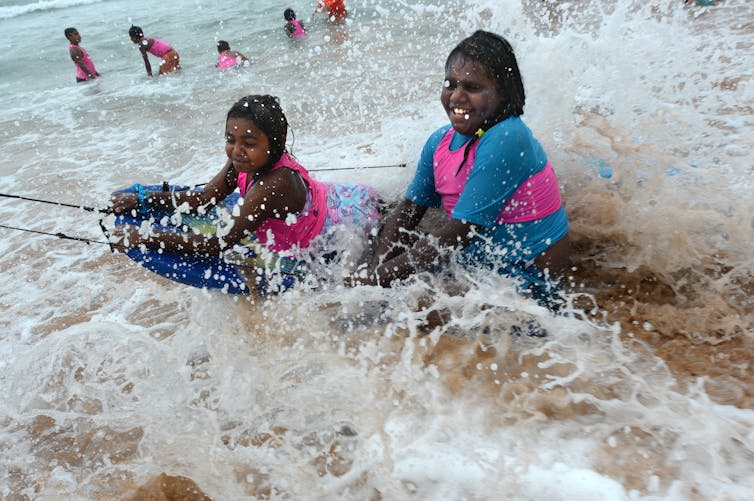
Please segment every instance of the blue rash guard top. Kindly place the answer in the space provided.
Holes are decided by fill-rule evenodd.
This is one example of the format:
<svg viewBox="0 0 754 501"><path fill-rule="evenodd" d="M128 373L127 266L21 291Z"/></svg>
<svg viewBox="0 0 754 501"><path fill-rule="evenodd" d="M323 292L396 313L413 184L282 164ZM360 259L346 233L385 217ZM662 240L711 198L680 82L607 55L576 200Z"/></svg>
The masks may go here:
<svg viewBox="0 0 754 501"><path fill-rule="evenodd" d="M525 221L505 222L502 217L514 197L526 192L532 181L542 183L543 177L539 176L549 165L544 150L520 117L512 116L487 130L471 148L467 164L460 166L466 144L475 136L466 136L450 130L450 125L443 126L432 134L424 145L414 178L407 191L406 198L417 205L436 208L444 205L449 217L477 225L477 234L461 253L460 258L463 263L496 269L499 273L512 275L530 283L538 282L541 272L531 265L535 258L566 235L568 230L568 220L558 196L557 205L540 216L533 215ZM455 204L448 204L440 192L449 175L468 176L458 185L462 188ZM454 165L440 165L446 161L454 162ZM450 150L443 157L442 147ZM553 172L552 181L556 183ZM448 174L450 168L454 174Z"/></svg>

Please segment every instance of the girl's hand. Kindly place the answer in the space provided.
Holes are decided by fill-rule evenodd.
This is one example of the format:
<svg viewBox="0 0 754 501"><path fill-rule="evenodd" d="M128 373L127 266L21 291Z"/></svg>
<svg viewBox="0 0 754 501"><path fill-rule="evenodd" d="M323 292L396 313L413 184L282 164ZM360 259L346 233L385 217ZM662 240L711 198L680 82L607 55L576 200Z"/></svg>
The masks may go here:
<svg viewBox="0 0 754 501"><path fill-rule="evenodd" d="M138 194L131 192L123 192L121 193L116 193L111 196L110 207L114 213L119 215L126 213L137 208L139 204Z"/></svg>

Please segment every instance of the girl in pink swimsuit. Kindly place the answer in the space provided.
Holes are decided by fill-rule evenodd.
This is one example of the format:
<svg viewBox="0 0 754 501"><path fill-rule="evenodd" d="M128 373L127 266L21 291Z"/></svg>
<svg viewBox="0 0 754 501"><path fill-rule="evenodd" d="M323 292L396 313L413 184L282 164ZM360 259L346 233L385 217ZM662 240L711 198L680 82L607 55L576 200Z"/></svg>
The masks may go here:
<svg viewBox="0 0 754 501"><path fill-rule="evenodd" d="M287 8L284 12L284 19L287 21L284 27L286 33L288 37L296 39L302 38L306 36L307 32L304 27L304 24L296 19L296 15L293 9Z"/></svg>
<svg viewBox="0 0 754 501"><path fill-rule="evenodd" d="M231 49L228 42L223 40L217 41L217 48L219 55L216 65L215 65L217 69L222 71L239 65L243 62L248 62L249 60L246 56L239 52Z"/></svg>
<svg viewBox="0 0 754 501"><path fill-rule="evenodd" d="M181 69L179 55L169 44L159 39L152 37L145 37L143 31L140 27L132 25L129 30L129 35L133 43L138 45L143 58L146 70L148 75L152 77L152 72L151 65L148 58L147 53L162 58L159 70L159 75L164 75Z"/></svg>
<svg viewBox="0 0 754 501"><path fill-rule="evenodd" d="M503 37L487 31L477 31L456 45L446 60L445 76L440 99L450 122L432 133L423 148L413 181L379 233L373 255L364 258L363 273L349 280L349 284L389 285L422 271L443 269L452 259L469 268L492 270L515 279L521 291L555 309L559 287L556 279L568 271L569 240L567 215L561 199L557 178L544 149L521 118L525 101L524 86L512 47ZM447 215L443 222L425 226L426 233L420 225L428 209L441 206Z"/></svg>
<svg viewBox="0 0 754 501"><path fill-rule="evenodd" d="M81 37L76 28L71 27L64 30L64 34L70 43L69 50L70 56L76 67L76 82L82 82L96 78L100 76L95 67L87 52L79 45L81 41Z"/></svg>
<svg viewBox="0 0 754 501"><path fill-rule="evenodd" d="M284 259L303 258L311 255L332 257L336 234L346 226L366 237L377 224L379 216L379 199L370 187L356 184L331 184L318 181L286 151L288 125L277 98L269 95L250 95L236 102L227 114L225 127L227 163L203 189L142 194L137 192L116 193L110 201L114 214L122 214L147 205L163 205L176 208L188 206L193 211L204 211L220 202L238 188L242 196L229 221L219 224L214 234L178 234L153 229L148 236L140 235L138 228L128 225L117 226L115 235L121 239L120 244L129 247L144 245L151 248L161 248L169 252L202 256L224 256L228 250L243 252L237 248L253 239L265 249ZM257 275L264 275L265 270L258 270Z"/></svg>

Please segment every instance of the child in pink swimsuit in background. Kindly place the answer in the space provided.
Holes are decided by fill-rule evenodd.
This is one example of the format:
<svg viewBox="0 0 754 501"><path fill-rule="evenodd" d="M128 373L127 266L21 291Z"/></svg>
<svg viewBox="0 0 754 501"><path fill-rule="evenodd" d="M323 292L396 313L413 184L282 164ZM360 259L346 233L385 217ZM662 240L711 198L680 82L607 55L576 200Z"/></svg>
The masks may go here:
<svg viewBox="0 0 754 501"><path fill-rule="evenodd" d="M76 67L76 82L82 82L96 78L100 76L95 67L87 52L79 45L81 41L81 37L76 28L71 27L64 29L64 34L70 43L69 50L70 56Z"/></svg>
<svg viewBox="0 0 754 501"><path fill-rule="evenodd" d="M129 35L133 43L138 45L144 60L146 70L148 75L152 77L152 72L151 65L148 58L147 53L162 58L159 70L159 75L164 75L181 69L179 55L169 44L159 39L152 37L145 37L143 31L140 27L132 25L129 30Z"/></svg>
<svg viewBox="0 0 754 501"><path fill-rule="evenodd" d="M217 69L222 71L231 68L239 66L243 63L247 63L249 60L245 55L237 51L231 49L228 42L223 40L217 41L217 48L219 55L216 65L215 65Z"/></svg>
<svg viewBox="0 0 754 501"><path fill-rule="evenodd" d="M286 33L289 38L299 39L304 37L307 35L307 31L305 29L304 24L296 19L296 15L293 9L287 8L284 12L284 18L287 22L284 27Z"/></svg>

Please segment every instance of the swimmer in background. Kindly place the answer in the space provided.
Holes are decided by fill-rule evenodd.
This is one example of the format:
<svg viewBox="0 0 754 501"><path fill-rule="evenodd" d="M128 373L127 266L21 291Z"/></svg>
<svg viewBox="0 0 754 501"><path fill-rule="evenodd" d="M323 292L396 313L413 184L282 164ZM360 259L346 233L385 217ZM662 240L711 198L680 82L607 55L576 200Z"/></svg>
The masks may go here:
<svg viewBox="0 0 754 501"><path fill-rule="evenodd" d="M296 14L292 8L286 8L283 15L285 20L288 22L284 25L284 29L288 37L296 39L305 37L308 34L304 26L303 22L296 20Z"/></svg>
<svg viewBox="0 0 754 501"><path fill-rule="evenodd" d="M76 28L70 27L64 30L64 34L70 43L69 50L70 56L76 67L76 80L78 83L87 81L101 76L97 71L93 62L86 51L79 45L81 41L81 36Z"/></svg>
<svg viewBox="0 0 754 501"><path fill-rule="evenodd" d="M155 37L145 37L141 27L132 25L128 32L133 43L138 45L144 60L145 67L148 75L152 77L152 69L148 58L147 53L162 58L159 69L159 74L164 75L181 69L179 55L169 44Z"/></svg>
<svg viewBox="0 0 754 501"><path fill-rule="evenodd" d="M223 71L227 69L236 67L243 64L245 66L248 64L249 60L246 56L238 51L232 50L231 49L228 42L223 40L217 41L217 49L219 53L219 56L215 67L219 70Z"/></svg>
<svg viewBox="0 0 754 501"><path fill-rule="evenodd" d="M313 13L314 16L320 9L326 10L328 14L328 22L335 24L339 24L345 21L348 15L348 13L344 4L344 0L318 0L317 4Z"/></svg>

